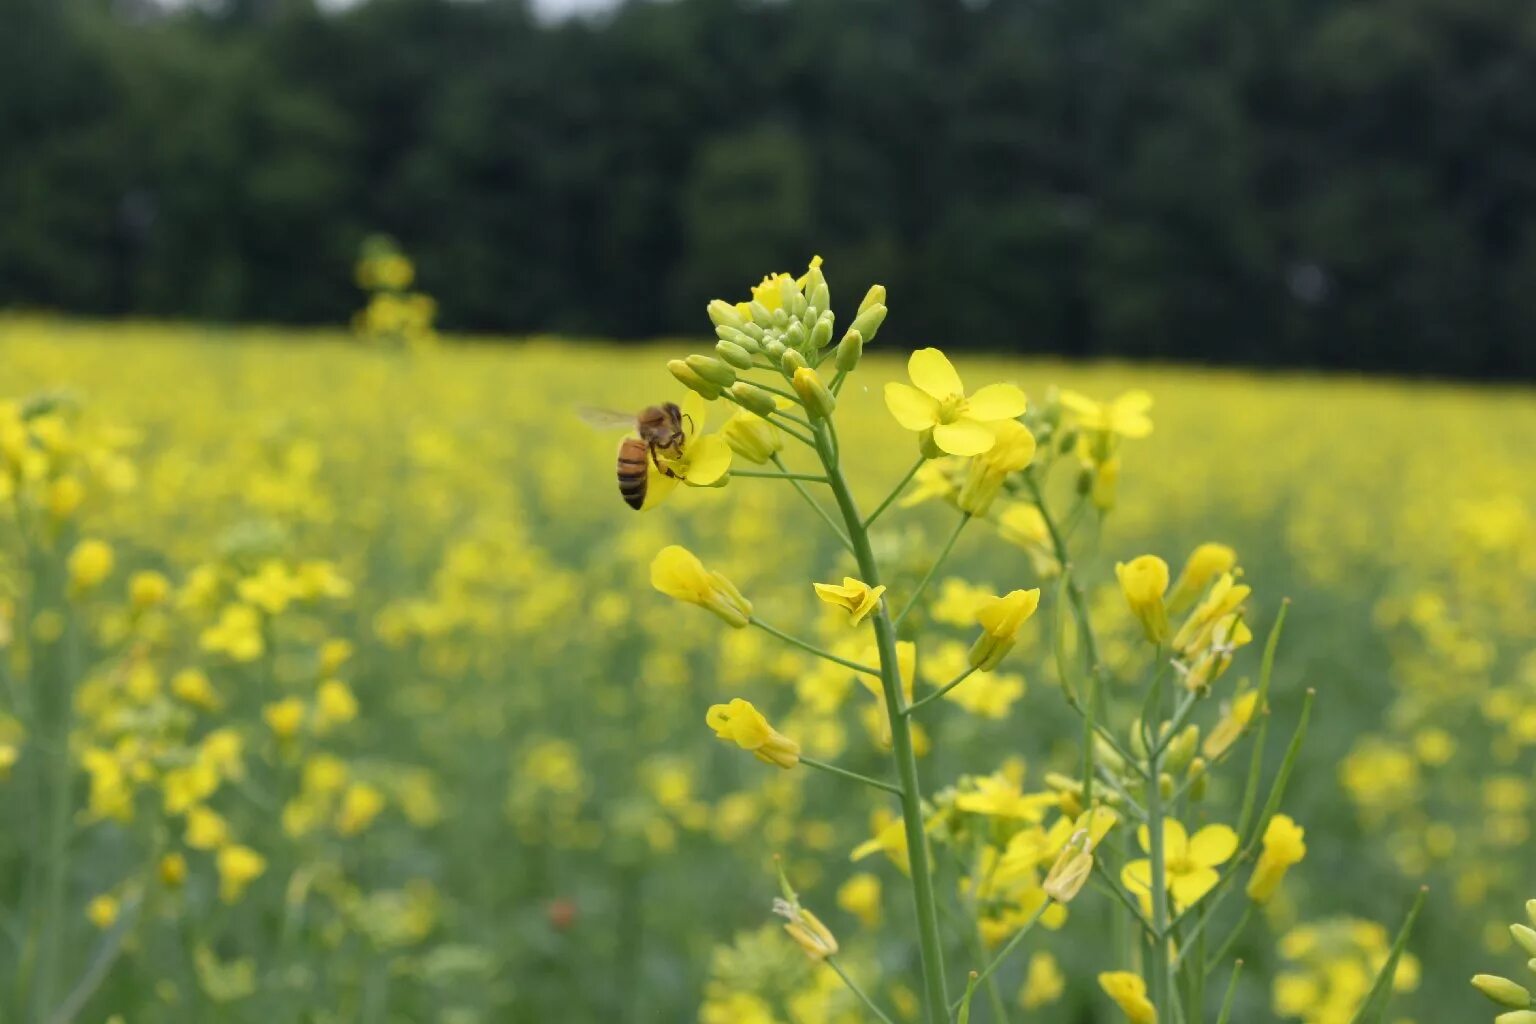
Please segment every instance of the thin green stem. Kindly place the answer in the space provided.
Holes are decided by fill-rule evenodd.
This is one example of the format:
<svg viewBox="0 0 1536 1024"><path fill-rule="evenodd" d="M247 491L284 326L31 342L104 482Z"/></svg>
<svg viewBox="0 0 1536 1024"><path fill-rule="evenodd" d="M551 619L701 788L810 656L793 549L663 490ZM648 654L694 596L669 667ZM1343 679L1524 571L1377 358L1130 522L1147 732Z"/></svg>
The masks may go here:
<svg viewBox="0 0 1536 1024"><path fill-rule="evenodd" d="M992 975L1023 940L1053 902L1047 899L1009 939L985 968L978 973L977 982L985 981ZM958 1002L949 1007L951 1014L958 1008Z"/></svg>
<svg viewBox="0 0 1536 1024"><path fill-rule="evenodd" d="M826 524L844 548L851 552L852 548L847 535L837 522L805 488L797 477L790 475L779 456L774 454L771 461L786 473L785 477L804 500L818 515Z"/></svg>
<svg viewBox="0 0 1536 1024"><path fill-rule="evenodd" d="M973 667L968 667L952 680L937 690L914 702L902 711L904 715L910 715L922 707L943 697L970 677L977 669Z"/></svg>
<svg viewBox="0 0 1536 1024"><path fill-rule="evenodd" d="M882 675L880 670L841 657L784 632L754 617L749 620L751 624L788 643L802 650L860 673L875 676Z"/></svg>
<svg viewBox="0 0 1536 1024"><path fill-rule="evenodd" d="M862 525L867 530L900 495L922 466L928 461L926 457L920 455L917 460L890 492L864 521Z"/></svg>
<svg viewBox="0 0 1536 1024"><path fill-rule="evenodd" d="M927 587L935 576L954 547L961 532L972 518L971 513L962 513L960 520L902 610L895 618L895 625L899 626L908 614L918 603Z"/></svg>
<svg viewBox="0 0 1536 1024"><path fill-rule="evenodd" d="M943 959L943 941L940 933L922 805L922 798L910 723L906 715L896 647L896 630L884 601L872 616L880 660L880 680L891 734L892 752L900 784L903 822L907 842L911 884L918 931L928 1024L949 1024L949 1005ZM851 543L862 580L871 587L879 586L879 569L863 520L840 466L831 424L820 422L815 433L817 448Z"/></svg>
<svg viewBox="0 0 1536 1024"><path fill-rule="evenodd" d="M752 478L777 479L785 479L795 481L806 481L820 483L827 483L827 478L821 475L787 472L770 472L732 469L732 476Z"/></svg>
<svg viewBox="0 0 1536 1024"><path fill-rule="evenodd" d="M1122 903L1144 930L1150 931L1152 926L1137 901L1121 886L1101 860L1096 858L1093 869L1094 873L1092 877L1100 891L1107 892Z"/></svg>
<svg viewBox="0 0 1536 1024"><path fill-rule="evenodd" d="M1167 863L1161 788L1159 782L1162 763L1161 752L1156 752L1148 758L1147 820L1150 867L1150 888L1153 927L1149 985L1154 1006L1166 1016L1171 1017L1172 971L1168 950L1169 913L1167 882Z"/></svg>
<svg viewBox="0 0 1536 1024"><path fill-rule="evenodd" d="M1231 977L1226 990L1217 1024L1229 1024L1237 990L1237 985L1244 963L1240 958L1234 963Z"/></svg>
<svg viewBox="0 0 1536 1024"><path fill-rule="evenodd" d="M782 431L808 447L815 448L815 443L812 438L777 418L776 412L763 417Z"/></svg>
<svg viewBox="0 0 1536 1024"><path fill-rule="evenodd" d="M838 776L893 794L900 795L901 791L897 786L803 755L799 756L799 762L813 768Z"/></svg>
<svg viewBox="0 0 1536 1024"><path fill-rule="evenodd" d="M884 1024L894 1024L891 1020L852 979L832 956L825 957L825 963L834 970L848 988L865 1006L874 1015Z"/></svg>
<svg viewBox="0 0 1536 1024"><path fill-rule="evenodd" d="M1215 954L1198 965L1204 974L1209 974L1224 960L1240 937L1251 918L1254 905L1251 901L1245 905L1243 913L1229 935L1223 942ZM1207 917L1199 923L1202 927Z"/></svg>

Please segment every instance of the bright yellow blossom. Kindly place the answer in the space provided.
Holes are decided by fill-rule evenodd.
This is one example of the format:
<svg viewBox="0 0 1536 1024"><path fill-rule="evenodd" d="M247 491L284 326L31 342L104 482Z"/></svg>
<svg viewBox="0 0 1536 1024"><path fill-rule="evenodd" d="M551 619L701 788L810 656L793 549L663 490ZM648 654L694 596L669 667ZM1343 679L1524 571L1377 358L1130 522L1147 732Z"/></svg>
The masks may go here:
<svg viewBox="0 0 1536 1024"><path fill-rule="evenodd" d="M931 434L937 449L954 455L973 456L989 451L997 442L997 436L989 426L999 421L1014 419L1024 413L1027 403L1024 393L1011 383L988 384L970 396L965 394L961 379L948 359L936 348L926 348L913 352L909 359L908 371L912 384L892 382L885 385L885 402L891 414L905 429Z"/></svg>
<svg viewBox="0 0 1536 1024"><path fill-rule="evenodd" d="M1118 580L1127 603L1141 624L1147 640L1155 645L1167 641L1169 629L1164 594L1168 586L1169 572L1166 562L1154 555L1143 555L1127 563L1117 563L1115 569Z"/></svg>
<svg viewBox="0 0 1536 1024"><path fill-rule="evenodd" d="M1105 993L1116 1003L1131 1024L1157 1024L1158 1018L1157 1010L1147 997L1146 984L1139 975L1125 971L1103 972L1098 975L1099 984Z"/></svg>
<svg viewBox="0 0 1536 1024"><path fill-rule="evenodd" d="M1058 1001L1066 991L1066 978L1060 968L1056 959L1050 952L1043 950L1030 957L1024 983L1019 994L1019 1003L1027 1012Z"/></svg>
<svg viewBox="0 0 1536 1024"><path fill-rule="evenodd" d="M1265 904L1272 898L1289 868L1300 862L1306 854L1303 829L1286 815L1276 814L1270 820L1263 835L1262 850L1247 887L1247 895L1256 903Z"/></svg>
<svg viewBox="0 0 1536 1024"><path fill-rule="evenodd" d="M1220 877L1216 868L1231 858L1237 850L1238 836L1229 826L1209 825L1190 836L1183 825L1175 819L1165 819L1163 824L1165 883L1177 908L1181 910L1195 903L1217 885ZM1122 872L1122 883L1149 906L1153 882L1150 859L1138 859L1127 863ZM1137 836L1143 852L1150 852L1150 830L1144 825L1138 829Z"/></svg>
<svg viewBox="0 0 1536 1024"><path fill-rule="evenodd" d="M246 846L238 845L228 845L220 849L216 857L216 865L219 877L219 898L226 903L236 903L243 895L248 885L265 872L266 860L262 855Z"/></svg>
<svg viewBox="0 0 1536 1024"><path fill-rule="evenodd" d="M89 591L100 585L112 572L115 562L114 552L110 545L100 539L87 539L79 542L72 550L68 558L68 570L71 588L77 592Z"/></svg>
<svg viewBox="0 0 1536 1024"><path fill-rule="evenodd" d="M1167 601L1169 614L1176 614L1181 612L1203 593L1211 581L1218 576L1232 571L1236 565L1237 557L1235 550L1227 545L1216 543L1206 543L1198 546L1190 555L1168 594Z"/></svg>
<svg viewBox="0 0 1536 1024"><path fill-rule="evenodd" d="M748 701L737 697L727 704L711 705L706 715L706 722L721 740L734 743L741 748L751 752L762 761L786 769L795 766L799 760L800 748L799 744L774 730L763 715Z"/></svg>
<svg viewBox="0 0 1536 1024"><path fill-rule="evenodd" d="M718 572L707 570L696 556L681 546L672 545L662 549L651 562L650 577L653 588L673 598L704 607L734 627L743 628L749 623L753 606L725 576Z"/></svg>
<svg viewBox="0 0 1536 1024"><path fill-rule="evenodd" d="M262 712L263 718L274 734L280 739L289 739L296 735L303 724L307 711L305 703L297 697L289 697L265 706Z"/></svg>
<svg viewBox="0 0 1536 1024"><path fill-rule="evenodd" d="M877 608L886 589L884 584L873 588L853 577L844 577L843 584L814 583L813 587L817 595L823 602L843 609L848 613L850 624L857 626L872 612Z"/></svg>
<svg viewBox="0 0 1536 1024"><path fill-rule="evenodd" d="M690 391L679 404L682 416L681 426L683 437L680 453L675 456L658 450L656 459L649 464L647 486L643 510L653 509L668 497L680 483L695 487L715 486L725 477L731 465L732 447L718 434L703 434L709 404L697 393Z"/></svg>
<svg viewBox="0 0 1536 1024"><path fill-rule="evenodd" d="M1014 590L1005 595L988 599L977 612L977 620L983 630L969 651L969 660L971 667L984 671L992 670L1014 646L1019 629L1037 610L1041 592L1036 588L1028 590Z"/></svg>

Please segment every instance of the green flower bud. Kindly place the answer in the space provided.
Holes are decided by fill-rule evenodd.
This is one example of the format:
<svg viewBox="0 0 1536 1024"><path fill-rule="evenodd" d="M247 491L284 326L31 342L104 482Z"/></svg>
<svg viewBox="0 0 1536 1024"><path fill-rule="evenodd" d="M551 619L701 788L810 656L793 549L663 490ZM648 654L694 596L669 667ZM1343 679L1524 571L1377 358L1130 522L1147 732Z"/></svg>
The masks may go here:
<svg viewBox="0 0 1536 1024"><path fill-rule="evenodd" d="M707 305L707 313L716 327L730 327L734 329L740 329L746 321L734 305L719 299L714 299Z"/></svg>
<svg viewBox="0 0 1536 1024"><path fill-rule="evenodd" d="M799 350L794 348L786 348L779 360L782 371L788 376L792 376L800 369L809 365Z"/></svg>
<svg viewBox="0 0 1536 1024"><path fill-rule="evenodd" d="M1129 751L1139 758L1145 759L1148 753L1145 743L1141 721L1139 717L1131 721L1129 728Z"/></svg>
<svg viewBox="0 0 1536 1024"><path fill-rule="evenodd" d="M1528 955L1536 957L1536 930L1521 924L1512 924L1510 928L1511 935L1517 943Z"/></svg>
<svg viewBox="0 0 1536 1024"><path fill-rule="evenodd" d="M755 341L761 342L764 336L764 331L762 327L755 323L750 321L742 324L740 330Z"/></svg>
<svg viewBox="0 0 1536 1024"><path fill-rule="evenodd" d="M753 362L751 353L734 342L722 340L716 344L716 352L719 357L732 366L738 369L746 370L752 368Z"/></svg>
<svg viewBox="0 0 1536 1024"><path fill-rule="evenodd" d="M764 328L772 326L773 322L772 312L760 302L754 299L748 304L752 323Z"/></svg>
<svg viewBox="0 0 1536 1024"><path fill-rule="evenodd" d="M1536 1024L1536 1011L1526 1010L1514 1010L1496 1016L1494 1024Z"/></svg>
<svg viewBox="0 0 1536 1024"><path fill-rule="evenodd" d="M882 303L876 303L864 309L858 314L851 325L851 329L858 330L867 341L873 340L887 313L887 307Z"/></svg>
<svg viewBox="0 0 1536 1024"><path fill-rule="evenodd" d="M720 326L715 329L718 340L731 342L749 353L756 353L760 348L758 338L753 336L742 330L728 326Z"/></svg>
<svg viewBox="0 0 1536 1024"><path fill-rule="evenodd" d="M744 411L731 417L719 431L735 454L755 464L765 464L782 449L783 439L779 430L763 417Z"/></svg>
<svg viewBox="0 0 1536 1024"><path fill-rule="evenodd" d="M777 362L785 352L786 348L782 341L775 337L765 337L760 346L764 354L771 360Z"/></svg>
<svg viewBox="0 0 1536 1024"><path fill-rule="evenodd" d="M1525 906L1529 921L1532 926L1536 928L1536 899L1532 899L1527 902Z"/></svg>
<svg viewBox="0 0 1536 1024"><path fill-rule="evenodd" d="M1531 994L1526 988L1508 979L1494 975L1478 974L1471 979L1472 985L1495 1003L1513 1009L1525 1009L1531 1007Z"/></svg>
<svg viewBox="0 0 1536 1024"><path fill-rule="evenodd" d="M787 347L807 352L807 333L803 323L796 321L791 323L784 336L784 342Z"/></svg>
<svg viewBox="0 0 1536 1024"><path fill-rule="evenodd" d="M1170 771L1177 773L1182 772L1191 762L1198 748L1200 736L1199 726L1191 724L1184 728L1168 745L1164 758L1164 762Z"/></svg>
<svg viewBox="0 0 1536 1024"><path fill-rule="evenodd" d="M721 360L710 356L696 354L687 356L685 361L699 376L721 387L727 387L736 382L736 375L733 369Z"/></svg>
<svg viewBox="0 0 1536 1024"><path fill-rule="evenodd" d="M1171 800L1175 791L1175 783L1173 777L1169 774L1165 772L1159 774L1159 791L1163 800Z"/></svg>
<svg viewBox="0 0 1536 1024"><path fill-rule="evenodd" d="M787 327L790 321L790 315L788 311L782 307L772 311L770 318L770 325L783 331Z"/></svg>
<svg viewBox="0 0 1536 1024"><path fill-rule="evenodd" d="M808 281L806 293L809 305L820 310L827 310L830 306L830 293L828 283L822 279L815 283Z"/></svg>
<svg viewBox="0 0 1536 1024"><path fill-rule="evenodd" d="M728 389L731 395L738 404L759 416L766 416L776 409L775 399L770 393L748 382L739 380Z"/></svg>
<svg viewBox="0 0 1536 1024"><path fill-rule="evenodd" d="M1197 803L1203 800L1206 794L1208 781L1207 764L1203 757L1196 757L1191 761L1187 774L1188 789L1187 793L1191 801Z"/></svg>
<svg viewBox="0 0 1536 1024"><path fill-rule="evenodd" d="M1065 430L1059 436L1057 443L1057 448L1059 452L1064 453L1070 452L1075 446L1077 441L1078 435L1075 430Z"/></svg>
<svg viewBox="0 0 1536 1024"><path fill-rule="evenodd" d="M794 370L791 382L810 416L814 419L830 418L835 410L836 400L815 371L804 365Z"/></svg>
<svg viewBox="0 0 1536 1024"><path fill-rule="evenodd" d="M703 378L683 360L674 359L667 362L667 367L676 379L691 390L695 391L707 400L713 400L719 397L722 389L717 385Z"/></svg>
<svg viewBox="0 0 1536 1024"><path fill-rule="evenodd" d="M816 320L810 332L808 347L811 351L818 351L826 347L830 341L833 331L833 323L831 317L824 315Z"/></svg>
<svg viewBox="0 0 1536 1024"><path fill-rule="evenodd" d="M886 300L886 290L883 285L875 284L870 287L858 308L857 313L862 314L871 307L884 304Z"/></svg>
<svg viewBox="0 0 1536 1024"><path fill-rule="evenodd" d="M855 369L861 359L863 348L863 338L860 332L856 330L849 330L839 344L836 351L835 364L840 371L849 372Z"/></svg>
<svg viewBox="0 0 1536 1024"><path fill-rule="evenodd" d="M1096 735L1093 739L1096 763L1108 769L1112 774L1123 774L1126 768L1125 762L1117 750L1106 742L1100 737Z"/></svg>

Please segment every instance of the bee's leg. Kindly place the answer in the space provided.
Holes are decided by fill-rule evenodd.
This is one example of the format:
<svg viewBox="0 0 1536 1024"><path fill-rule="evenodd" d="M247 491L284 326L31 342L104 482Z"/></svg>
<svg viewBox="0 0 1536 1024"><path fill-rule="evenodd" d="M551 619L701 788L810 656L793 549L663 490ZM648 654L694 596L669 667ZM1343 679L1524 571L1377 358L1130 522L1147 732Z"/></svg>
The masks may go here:
<svg viewBox="0 0 1536 1024"><path fill-rule="evenodd" d="M659 472L666 476L676 479L681 479L678 474L662 464L659 459L658 450L658 446L652 445L649 449L653 463Z"/></svg>

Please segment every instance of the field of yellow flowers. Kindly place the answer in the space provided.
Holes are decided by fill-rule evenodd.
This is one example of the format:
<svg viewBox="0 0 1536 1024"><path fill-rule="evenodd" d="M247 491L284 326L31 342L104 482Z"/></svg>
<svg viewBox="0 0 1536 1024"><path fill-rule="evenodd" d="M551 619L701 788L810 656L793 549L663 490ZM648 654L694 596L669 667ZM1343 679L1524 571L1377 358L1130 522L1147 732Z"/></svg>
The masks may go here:
<svg viewBox="0 0 1536 1024"><path fill-rule="evenodd" d="M671 600L653 588L653 559L678 544L730 579L768 624L862 661L848 622L868 610L851 559L789 480L755 475L739 455L724 486L678 487L661 509L631 512L615 483L616 433L584 424L582 405L630 411L687 395L665 362L704 343L651 347L553 341L367 347L348 335L14 318L0 324L0 1021L633 1022L836 1024L922 1018L905 846L881 791L807 766L810 760L878 779L888 770L883 698L834 662ZM1536 395L1514 389L958 357L966 382L1012 382L1039 405L1063 390L1105 399L1144 388L1152 431L1131 430L1083 508L1071 570L1095 622L1108 686L1146 659L1144 628L1114 565L1153 552L1177 570L1200 544L1228 545L1240 560L1256 642L1233 659L1188 750L1222 759L1212 741L1256 682L1264 637L1288 598L1268 699L1276 732L1259 768L1272 777L1311 690L1310 727L1281 808L1305 835L1305 858L1222 911L1207 952L1243 959L1229 1020L1350 1024L1416 891L1429 893L1396 975L1389 1021L1489 1020L1468 976L1525 962L1509 930L1536 886ZM915 592L947 543L955 545L904 626L937 681L964 674L979 607L992 595L1039 588L1040 612L914 728L918 770L932 799L981 835L978 863L937 863L933 882L976 916L936 922L952 963L951 994L1034 914L1042 920L976 994L973 1021L1141 1021L1123 924L1135 904L1110 876L1066 906L996 888L1018 821L1040 823L1079 766L1082 720L1063 698L1059 559L1024 504L956 536L935 475L922 472L869 532L893 596ZM882 386L908 379L907 357L871 344L837 399L839 442L854 496L870 510L913 465L917 439L892 418ZM1164 850L1196 884L1242 797L1243 773L1211 771L1209 803L1183 803L1190 842ZM743 696L807 762L772 764L775 741L744 739ZM771 917L779 855L791 935ZM716 432L728 416L715 402L689 431ZM840 950L834 972L817 955L824 932ZM1105 843L1139 858L1130 828Z"/></svg>

